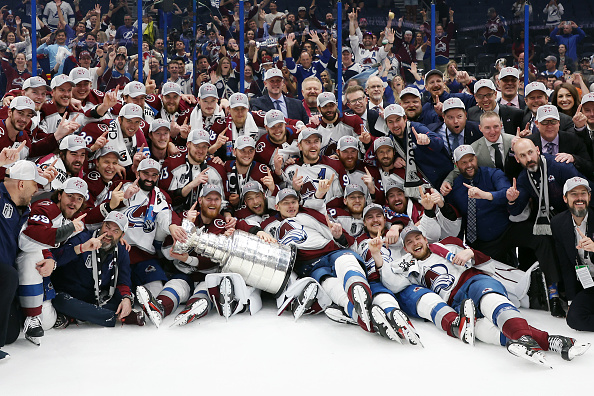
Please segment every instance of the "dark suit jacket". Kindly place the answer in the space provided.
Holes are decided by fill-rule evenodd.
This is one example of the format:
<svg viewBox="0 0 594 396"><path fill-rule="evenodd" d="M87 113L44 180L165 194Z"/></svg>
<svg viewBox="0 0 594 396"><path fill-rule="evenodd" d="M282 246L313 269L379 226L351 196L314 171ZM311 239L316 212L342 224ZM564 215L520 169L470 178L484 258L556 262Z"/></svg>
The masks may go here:
<svg viewBox="0 0 594 396"><path fill-rule="evenodd" d="M479 128L479 123L472 121L467 121L464 131L464 140L463 144L469 145L481 138L483 135ZM430 130L436 133L442 128L444 122L437 123L433 123L427 126L429 130ZM444 146L448 147L448 142L444 142ZM451 133L448 129L447 134Z"/></svg>
<svg viewBox="0 0 594 396"><path fill-rule="evenodd" d="M518 97L519 109L524 110L526 108L526 104L523 96L522 95L518 95ZM499 105L502 106L500 103L500 100L498 100Z"/></svg>
<svg viewBox="0 0 594 396"><path fill-rule="evenodd" d="M307 124L309 123L309 118L306 112L302 101L284 96L285 104L286 102L288 118L291 119L300 120ZM251 107L251 110L255 111L260 110L267 112L267 111L275 109L274 104L268 95L266 94L257 98L253 98L250 103Z"/></svg>
<svg viewBox="0 0 594 396"><path fill-rule="evenodd" d="M594 170L594 165L593 165L583 141L575 134L563 131L559 131L559 153L567 153L574 156L574 164L577 170L589 179L592 179L592 174ZM533 141L535 145L539 147L542 153L542 145L540 133L538 132L527 137Z"/></svg>
<svg viewBox="0 0 594 396"><path fill-rule="evenodd" d="M569 300L573 300L576 294L583 289L575 271L576 260L578 260L578 252L576 248L577 243L573 223L572 214L567 210L553 217L551 221L552 236L555 242L559 265L563 282L564 283L566 295ZM586 235L594 240L594 210L588 207L588 218ZM590 252L589 257L594 263L594 253Z"/></svg>
<svg viewBox="0 0 594 396"><path fill-rule="evenodd" d="M521 124L524 114L522 110L508 106L499 105L499 115L503 123L504 132L509 134L516 135L518 126L522 131L524 128L526 123ZM468 110L468 119L480 123L480 117L483 112L478 106L474 106Z"/></svg>
<svg viewBox="0 0 594 396"><path fill-rule="evenodd" d="M575 131L574 125L573 121L571 117L563 113L559 113L560 117L560 131L570 132L574 133ZM522 125L521 129L523 130L532 117L532 113L527 107L524 111L524 116L522 121Z"/></svg>
<svg viewBox="0 0 594 396"><path fill-rule="evenodd" d="M375 110L367 108L367 125L368 131L372 136L377 137L387 136L383 131L376 129L376 123L380 117L379 113ZM353 110L346 108L345 113L350 114L355 114ZM382 118L382 125L385 125Z"/></svg>

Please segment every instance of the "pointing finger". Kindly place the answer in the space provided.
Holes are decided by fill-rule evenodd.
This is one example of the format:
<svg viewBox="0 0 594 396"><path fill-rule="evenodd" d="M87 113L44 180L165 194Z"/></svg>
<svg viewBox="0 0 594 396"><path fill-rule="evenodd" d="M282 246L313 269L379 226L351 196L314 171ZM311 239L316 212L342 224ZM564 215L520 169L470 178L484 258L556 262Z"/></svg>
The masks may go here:
<svg viewBox="0 0 594 396"><path fill-rule="evenodd" d="M26 145L26 143L25 142L21 142L21 143L17 149L16 152L19 153ZM57 159L56 160L57 162Z"/></svg>
<svg viewBox="0 0 594 396"><path fill-rule="evenodd" d="M114 192L119 191L122 186L122 182L120 182L118 186L113 190Z"/></svg>
<svg viewBox="0 0 594 396"><path fill-rule="evenodd" d="M515 190L516 188L516 178L513 178L513 185L512 185Z"/></svg>
<svg viewBox="0 0 594 396"><path fill-rule="evenodd" d="M368 176L372 176L371 175L367 167L364 167L365 171Z"/></svg>
<svg viewBox="0 0 594 396"><path fill-rule="evenodd" d="M101 235L96 238L100 240L102 239L108 234L106 233L105 233L101 234Z"/></svg>
<svg viewBox="0 0 594 396"><path fill-rule="evenodd" d="M196 206L198 201L195 201L193 205L191 206L190 210L195 210Z"/></svg>
<svg viewBox="0 0 594 396"><path fill-rule="evenodd" d="M54 167L54 166L57 162L59 158L56 158L50 166L53 167Z"/></svg>
<svg viewBox="0 0 594 396"><path fill-rule="evenodd" d="M586 236L579 227L576 226L576 229L582 238L586 238Z"/></svg>
<svg viewBox="0 0 594 396"><path fill-rule="evenodd" d="M576 114L581 112L582 108L582 105L581 102L577 109Z"/></svg>
<svg viewBox="0 0 594 396"><path fill-rule="evenodd" d="M70 121L73 122L75 121L80 114L81 113L76 113Z"/></svg>
<svg viewBox="0 0 594 396"><path fill-rule="evenodd" d="M330 179L329 180L331 185L334 180L335 176L335 175L333 172Z"/></svg>
<svg viewBox="0 0 594 396"><path fill-rule="evenodd" d="M86 218L87 213L85 213L83 214L74 220L77 221L81 221L85 216Z"/></svg>
<svg viewBox="0 0 594 396"><path fill-rule="evenodd" d="M421 198L424 194L424 192L422 186L418 186L419 191Z"/></svg>
<svg viewBox="0 0 594 396"><path fill-rule="evenodd" d="M462 184L469 189L472 187L472 186L465 183Z"/></svg>
<svg viewBox="0 0 594 396"><path fill-rule="evenodd" d="M413 133L416 139L417 137L418 139L418 134L415 129L414 127L411 127Z"/></svg>
<svg viewBox="0 0 594 396"><path fill-rule="evenodd" d="M108 133L108 131L105 131L101 136L101 138L106 138L106 137Z"/></svg>
<svg viewBox="0 0 594 396"><path fill-rule="evenodd" d="M138 176L137 178L134 182L133 185L134 185L138 186L139 180Z"/></svg>

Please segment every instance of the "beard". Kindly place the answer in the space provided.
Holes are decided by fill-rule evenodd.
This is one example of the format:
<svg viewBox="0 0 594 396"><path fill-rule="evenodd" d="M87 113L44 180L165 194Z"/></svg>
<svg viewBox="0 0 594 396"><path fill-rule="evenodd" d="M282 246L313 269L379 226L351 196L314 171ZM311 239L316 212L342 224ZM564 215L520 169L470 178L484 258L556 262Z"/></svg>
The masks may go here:
<svg viewBox="0 0 594 396"><path fill-rule="evenodd" d="M143 191L147 191L148 192L152 191L156 184L157 183L147 180L139 179L138 185Z"/></svg>
<svg viewBox="0 0 594 396"><path fill-rule="evenodd" d="M586 216L588 212L587 205L587 202L583 201L575 201L573 206L569 206L569 210L570 212L573 216L582 218ZM582 209L578 209L574 206L575 204L576 203L583 203L587 206Z"/></svg>

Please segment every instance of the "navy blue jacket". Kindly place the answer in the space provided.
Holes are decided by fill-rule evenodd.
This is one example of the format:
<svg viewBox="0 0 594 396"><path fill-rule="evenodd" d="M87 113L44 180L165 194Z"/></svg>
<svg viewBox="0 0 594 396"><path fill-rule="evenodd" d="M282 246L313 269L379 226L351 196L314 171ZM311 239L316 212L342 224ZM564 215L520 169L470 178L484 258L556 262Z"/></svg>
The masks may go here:
<svg viewBox="0 0 594 396"><path fill-rule="evenodd" d="M469 145L480 139L483 135L479 128L479 123L473 121L467 120L466 125L464 131L464 142L460 144ZM434 132L439 135L439 130L443 127L444 122L439 122L428 125L428 129ZM448 148L450 142L444 141L444 145ZM445 133L452 134L448 129ZM451 153L454 150L446 150Z"/></svg>
<svg viewBox="0 0 594 396"><path fill-rule="evenodd" d="M506 191L511 185L509 180L501 170L496 168L480 167L472 180L474 186L492 194L494 200L490 201L485 199L476 199L477 238L481 241L490 241L496 239L502 235L510 224L509 215L507 211L508 202L506 196ZM459 175L454 181L451 192L447 197L450 202L462 213L465 221L468 210L468 188L463 183L470 184L470 180L463 177L463 175Z"/></svg>
<svg viewBox="0 0 594 396"><path fill-rule="evenodd" d="M286 104L288 117L287 118L291 119L300 120L306 124L310 123L309 122L309 117L306 112L302 101L297 99L291 98L284 96L284 100ZM275 109L274 104L271 99L267 93L262 96L254 98L250 101L251 110L256 111L261 110L267 112L267 111Z"/></svg>
<svg viewBox="0 0 594 396"><path fill-rule="evenodd" d="M27 220L30 212L30 207L17 207L11 198L7 191L4 183L0 183L0 246L0 265L6 265L14 267L18 248L18 239L22 227Z"/></svg>
<svg viewBox="0 0 594 396"><path fill-rule="evenodd" d="M441 103L451 97L456 97L462 100L465 106L467 111L472 107L476 105L476 101L472 95L465 93L452 93L444 92L439 98ZM431 98L422 106L422 116L425 121L430 122L427 120L435 119L435 117L439 117L435 111L434 108L433 98Z"/></svg>
<svg viewBox="0 0 594 396"><path fill-rule="evenodd" d="M51 277L52 281L57 292L65 292L77 299L90 303L97 304L96 299L94 281L91 260L91 252L85 252L79 255L75 254L74 247L87 241L92 237L92 233L88 231L84 231L69 239L64 246L50 250L57 263L57 268ZM131 286L131 272L129 255L122 243L118 243L117 247L118 251L117 263L118 269L118 278L116 282L117 288L122 296L131 294L130 290ZM111 281L110 281L114 268L109 268L114 254L109 254L102 263L101 286L101 290L109 290Z"/></svg>

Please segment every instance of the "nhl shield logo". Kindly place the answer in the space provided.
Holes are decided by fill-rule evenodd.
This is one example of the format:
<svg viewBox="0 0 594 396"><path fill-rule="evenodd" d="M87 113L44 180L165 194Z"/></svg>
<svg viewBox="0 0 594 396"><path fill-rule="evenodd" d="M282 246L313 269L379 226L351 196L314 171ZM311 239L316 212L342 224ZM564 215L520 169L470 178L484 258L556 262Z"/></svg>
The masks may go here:
<svg viewBox="0 0 594 396"><path fill-rule="evenodd" d="M12 218L13 214L13 207L9 203L5 203L2 214L7 219Z"/></svg>

